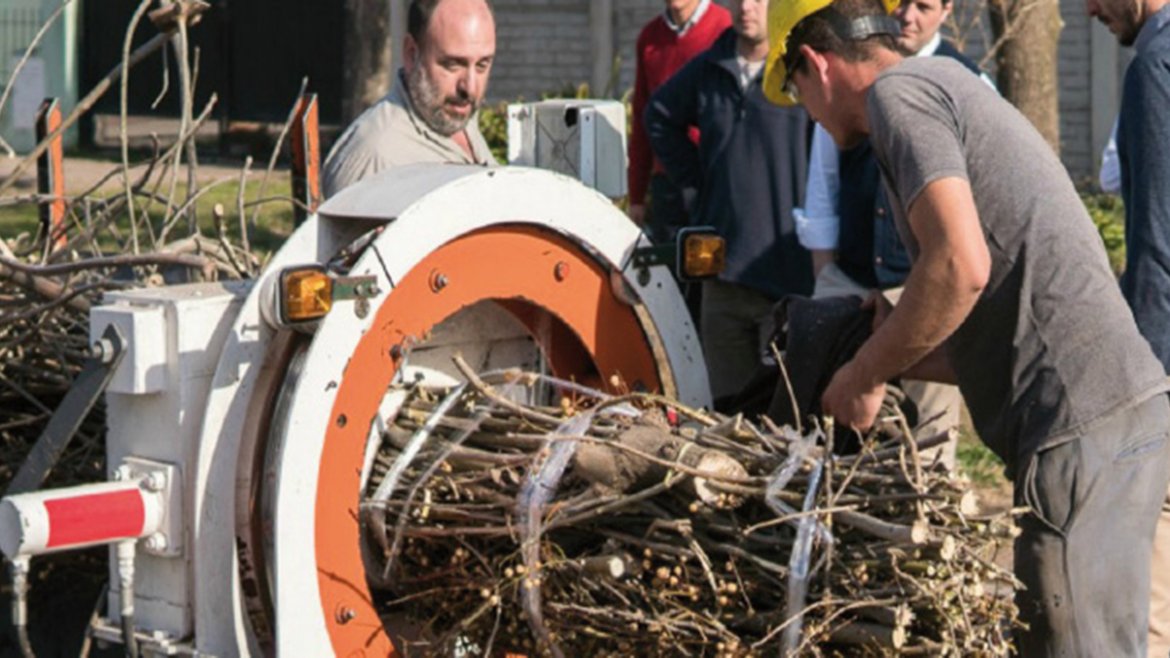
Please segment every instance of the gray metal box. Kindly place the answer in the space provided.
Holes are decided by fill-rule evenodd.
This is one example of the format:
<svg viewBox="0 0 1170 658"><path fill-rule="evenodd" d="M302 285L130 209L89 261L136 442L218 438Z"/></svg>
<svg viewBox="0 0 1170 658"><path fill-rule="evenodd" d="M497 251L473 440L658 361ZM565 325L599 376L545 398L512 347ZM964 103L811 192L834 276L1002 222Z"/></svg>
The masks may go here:
<svg viewBox="0 0 1170 658"><path fill-rule="evenodd" d="M107 463L112 470L130 458L175 465L185 497L182 508L188 515L194 504L189 497L195 490L193 460L216 365L235 318L252 282L202 283L106 293L102 305L91 310L91 336L98 337L111 322L123 332L128 350L106 394L108 429L106 441ZM194 631L190 541L193 522L188 516L182 527L188 533L169 558L140 551L135 559L137 622L142 627L169 633L174 637L187 637ZM120 594L115 547L111 546L109 606L110 619L120 619Z"/></svg>
<svg viewBox="0 0 1170 658"><path fill-rule="evenodd" d="M624 104L615 100L561 99L532 103L508 105L508 163L547 169L578 179L612 199L625 196L627 192L626 168L626 117Z"/></svg>

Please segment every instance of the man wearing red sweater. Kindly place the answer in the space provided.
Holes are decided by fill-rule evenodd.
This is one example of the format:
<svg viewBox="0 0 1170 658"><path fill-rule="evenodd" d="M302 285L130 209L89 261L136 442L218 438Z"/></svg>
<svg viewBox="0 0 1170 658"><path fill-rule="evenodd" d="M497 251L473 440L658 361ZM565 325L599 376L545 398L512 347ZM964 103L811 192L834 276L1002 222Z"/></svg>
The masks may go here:
<svg viewBox="0 0 1170 658"><path fill-rule="evenodd" d="M708 49L719 35L732 25L730 15L726 9L707 0L665 0L666 10L647 24L641 31L636 44L636 77L632 105L633 118L631 135L628 148L629 164L628 170L629 216L637 224L646 228L649 235L657 242L671 241L679 228L686 225L686 211L679 191L668 178L662 166L653 155L644 125L644 113L651 94L694 56ZM648 188L651 196L650 213L646 211L645 199ZM693 142L698 143L698 130L692 129L690 137Z"/></svg>

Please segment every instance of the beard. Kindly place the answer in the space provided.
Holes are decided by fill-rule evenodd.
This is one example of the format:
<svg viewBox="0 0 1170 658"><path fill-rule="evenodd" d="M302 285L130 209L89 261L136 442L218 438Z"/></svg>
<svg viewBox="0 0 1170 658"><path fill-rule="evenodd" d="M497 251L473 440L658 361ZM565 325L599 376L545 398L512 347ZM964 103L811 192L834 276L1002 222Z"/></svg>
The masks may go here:
<svg viewBox="0 0 1170 658"><path fill-rule="evenodd" d="M415 110L429 127L437 133L446 137L450 137L463 130L479 108L480 100L474 99L462 92L458 92L453 96L444 96L433 82L423 66L417 65L407 73L408 92ZM466 116L462 116L448 113L445 106L449 103L470 107L470 111Z"/></svg>

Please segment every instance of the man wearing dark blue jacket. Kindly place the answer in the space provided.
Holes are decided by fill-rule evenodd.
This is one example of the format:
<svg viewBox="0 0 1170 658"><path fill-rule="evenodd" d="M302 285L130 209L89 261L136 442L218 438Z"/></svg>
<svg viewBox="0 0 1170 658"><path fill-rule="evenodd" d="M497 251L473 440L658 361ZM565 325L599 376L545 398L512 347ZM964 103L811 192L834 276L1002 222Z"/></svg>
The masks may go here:
<svg viewBox="0 0 1170 658"><path fill-rule="evenodd" d="M736 0L731 3L733 26L708 50L691 61L653 94L644 118L652 147L668 174L681 189L694 224L714 226L727 241L727 267L717 280L704 282L700 331L717 408L738 392L760 360L771 332L771 307L782 295L812 293L811 256L797 241L792 211L800 203L807 173L808 118L803 109L776 107L764 97L761 85L763 65L769 49L767 34L767 0ZM688 138L689 127L698 126L701 137L697 147Z"/></svg>
<svg viewBox="0 0 1170 658"><path fill-rule="evenodd" d="M1086 0L1087 10L1116 36L1121 45L1134 47L1134 58L1126 71L1116 134L1121 177L1121 193L1125 208L1126 266L1121 281L1122 292L1133 311L1138 328L1166 369L1170 371L1170 122L1166 122L1170 99L1170 0ZM1170 493L1166 494L1154 544L1148 656L1164 658L1170 653Z"/></svg>

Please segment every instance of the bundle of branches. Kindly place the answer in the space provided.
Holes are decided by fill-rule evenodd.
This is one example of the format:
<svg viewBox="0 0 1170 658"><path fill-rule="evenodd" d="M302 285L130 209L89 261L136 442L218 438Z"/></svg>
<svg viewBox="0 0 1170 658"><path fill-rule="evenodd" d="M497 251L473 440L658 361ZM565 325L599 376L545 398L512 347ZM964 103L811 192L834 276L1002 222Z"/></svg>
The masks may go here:
<svg viewBox="0 0 1170 658"><path fill-rule="evenodd" d="M403 401L374 464L362 508L371 581L387 619L408 620L416 640L399 642L426 655L494 655L501 650L556 656L936 655L1007 655L1016 612L1010 596L1018 582L993 562L1001 540L1014 534L1010 515L979 517L973 493L938 464L921 459L921 451L946 438L915 439L899 419L885 419L856 455L834 456L831 427L806 432L701 412L657 396L636 393L614 397L544 376L511 372L480 376L459 364L470 383L448 390L412 386L393 393ZM550 389L561 406L521 405L516 399L537 399Z"/></svg>
<svg viewBox="0 0 1170 658"><path fill-rule="evenodd" d="M215 93L197 114L193 102L199 64L199 50L189 48L188 31L210 6L201 0L141 0L125 34L122 61L78 101L72 112L0 180L0 212L16 208L53 210L62 220L51 226L42 222L38 231L0 237L0 487L9 480L89 356L87 311L108 291L166 284L254 277L261 263L249 244L249 224L255 227L261 207L269 203L294 201L286 196L265 197L265 189L292 121L292 112L270 158L258 199L244 199L252 162L248 157L241 171L210 182L200 179L195 138L217 103ZM121 91L121 161L87 189L61 196L14 192L54 141L114 88ZM167 93L178 93L180 104L178 135L166 144L152 136L153 149L135 162L129 149L127 105L128 71L150 56L164 56L164 74L157 104ZM51 483L59 484L103 478L103 417L100 404L88 418L54 472ZM199 203L207 192L222 185L238 185L234 218L218 203L208 217L198 217ZM49 17L11 73L9 84L0 97L0 114L4 111L13 83L42 38L72 0L67 0ZM138 30L154 32L154 37L132 51L131 44ZM179 78L172 86L165 57L172 52ZM11 158L16 154L0 140Z"/></svg>
<svg viewBox="0 0 1170 658"><path fill-rule="evenodd" d="M0 239L0 465L0 482L8 481L90 355L88 311L105 292L161 284L166 280L190 281L207 279L228 273L232 266L199 235L160 247L157 251L135 253L103 235L108 247L95 240L92 248L53 250L44 258L43 241L21 236L9 243ZM102 454L103 417L100 408L86 419L71 453L64 456L55 481L76 481L77 468L92 476Z"/></svg>

